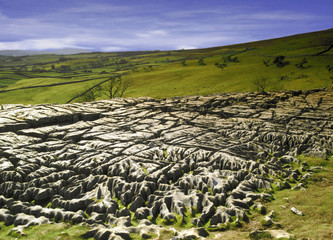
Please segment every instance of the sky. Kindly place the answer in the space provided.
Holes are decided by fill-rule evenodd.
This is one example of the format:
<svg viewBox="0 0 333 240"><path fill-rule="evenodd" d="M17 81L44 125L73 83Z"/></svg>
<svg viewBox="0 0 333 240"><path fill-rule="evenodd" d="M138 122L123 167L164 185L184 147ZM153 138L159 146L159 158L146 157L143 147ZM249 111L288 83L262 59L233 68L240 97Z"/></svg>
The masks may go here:
<svg viewBox="0 0 333 240"><path fill-rule="evenodd" d="M169 50L202 48L234 44L280 37L302 33L328 29L333 27L333 0L189 0L0 0L0 50L48 50L80 48L95 51L125 51L148 50Z"/></svg>

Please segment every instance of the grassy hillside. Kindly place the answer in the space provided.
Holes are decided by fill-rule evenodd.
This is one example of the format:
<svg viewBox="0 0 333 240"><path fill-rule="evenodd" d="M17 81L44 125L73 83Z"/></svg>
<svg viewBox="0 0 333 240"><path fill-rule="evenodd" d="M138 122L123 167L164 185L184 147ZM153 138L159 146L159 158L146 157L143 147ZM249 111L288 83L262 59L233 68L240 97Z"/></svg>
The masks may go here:
<svg viewBox="0 0 333 240"><path fill-rule="evenodd" d="M129 87L123 97L132 97L147 96L157 98L203 94L211 94L221 92L252 91L261 90L257 87L262 83L264 90L275 91L290 89L308 89L330 87L333 80L333 49L318 55L321 52L333 45L333 29L323 31L303 34L281 38L221 47L191 50L102 53L88 53L62 56L56 55L45 55L14 57L0 56L0 100L0 104L15 103L33 104L38 103L64 103L83 92L92 86L106 80L111 76L121 74L123 81L129 83ZM99 94L97 100L107 96ZM26 88L32 86L40 86L35 88ZM61 85L58 84L70 83L71 84Z"/></svg>

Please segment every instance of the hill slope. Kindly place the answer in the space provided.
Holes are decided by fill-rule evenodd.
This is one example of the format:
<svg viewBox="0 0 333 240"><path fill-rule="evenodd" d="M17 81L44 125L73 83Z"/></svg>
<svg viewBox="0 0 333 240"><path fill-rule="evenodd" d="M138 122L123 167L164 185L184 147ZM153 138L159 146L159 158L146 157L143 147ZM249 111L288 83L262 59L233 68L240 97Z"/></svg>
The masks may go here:
<svg viewBox="0 0 333 240"><path fill-rule="evenodd" d="M328 87L333 80L333 50L329 48L333 43L333 28L324 31L302 34L281 38L241 44L203 49L171 51L155 51L100 53L88 53L62 56L50 55L11 57L0 56L0 103L64 103L83 92L90 87L108 79L112 76L122 75L122 80L130 85L123 97L135 97L146 96L158 98L203 94L212 94L222 92L231 92L265 90L276 91L290 89L308 89ZM94 94L93 99L102 99L106 96L100 91ZM75 101L83 101L82 98Z"/></svg>

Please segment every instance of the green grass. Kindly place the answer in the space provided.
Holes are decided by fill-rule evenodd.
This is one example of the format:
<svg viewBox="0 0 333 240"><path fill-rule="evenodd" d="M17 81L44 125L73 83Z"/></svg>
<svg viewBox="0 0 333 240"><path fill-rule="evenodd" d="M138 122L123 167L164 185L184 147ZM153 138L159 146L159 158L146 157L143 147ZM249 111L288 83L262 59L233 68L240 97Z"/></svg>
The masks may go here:
<svg viewBox="0 0 333 240"><path fill-rule="evenodd" d="M18 103L16 104L22 103L26 104L47 103L64 103L73 97L77 95L77 93L82 92L86 89L86 85L82 84L72 84L68 85L63 85L51 87L39 88L27 89L8 92L4 93L0 93L0 103ZM89 86L99 82L99 80L95 80L90 82L88 86Z"/></svg>
<svg viewBox="0 0 333 240"><path fill-rule="evenodd" d="M324 239L333 239L332 223L333 217L333 158L326 160L301 156L300 159L304 160L311 165L315 165L324 166L323 170L315 173L309 181L308 186L305 190L285 190L276 192L275 195L276 200L268 204L268 211L273 210L278 214L276 220L282 224L283 229L294 234L297 238ZM299 216L292 213L290 209L291 207L295 207L303 212L305 216ZM286 200L287 197L290 200Z"/></svg>
<svg viewBox="0 0 333 240"><path fill-rule="evenodd" d="M89 227L81 226L77 225L73 226L67 223L53 224L45 224L37 226L33 226L23 230L26 236L22 236L10 230L15 227L13 225L9 226L4 226L6 225L1 221L0 240L13 240L17 239L32 240L57 240L61 239L62 240L82 240L81 235L89 231ZM88 240L93 240L93 238L89 238Z"/></svg>
<svg viewBox="0 0 333 240"><path fill-rule="evenodd" d="M321 88L330 86L333 79L333 72L328 72L327 65L333 66L333 50L321 56L311 56L329 47L329 41L333 36L333 29L323 31L303 34L282 38L214 48L188 50L168 51L133 52L105 53L88 53L62 56L52 55L43 55L19 57L6 57L0 56L0 90L16 89L23 87L101 78L93 81L36 89L27 89L0 93L0 104L9 103L21 103L25 104L44 103L64 103L83 92L87 88L107 78L112 74L123 74L123 80L132 83L129 89L125 92L124 97L136 97L147 96L155 98L161 98L191 95L204 95L224 92L257 91L255 80L263 77L268 79L267 91L274 91L296 89L308 89ZM289 64L281 68L272 63L276 55L284 55ZM239 62L227 62L223 70L215 65L224 63L224 59L231 55L238 58ZM296 68L295 64L301 63L305 55L307 62L305 69ZM201 57L206 65L202 66L197 63ZM63 66L71 68L64 72L60 71ZM270 61L269 67L264 66L263 61ZM105 74L101 74L104 70Z"/></svg>
<svg viewBox="0 0 333 240"><path fill-rule="evenodd" d="M116 201L118 203L118 207L120 211L121 210L127 207L121 202L121 200L114 196L114 197L111 198Z"/></svg>

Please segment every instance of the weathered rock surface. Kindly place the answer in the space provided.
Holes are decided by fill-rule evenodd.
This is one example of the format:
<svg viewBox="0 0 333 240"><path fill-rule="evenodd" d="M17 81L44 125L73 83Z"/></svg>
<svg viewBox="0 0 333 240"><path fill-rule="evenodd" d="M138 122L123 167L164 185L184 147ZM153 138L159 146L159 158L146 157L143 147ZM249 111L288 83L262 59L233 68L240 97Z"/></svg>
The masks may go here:
<svg viewBox="0 0 333 240"><path fill-rule="evenodd" d="M160 231L161 227L153 223L159 217L168 224L197 215L192 222L199 227L211 220L212 225L226 224L234 219L248 221L246 213L252 205L265 214L265 208L260 204L273 198L270 194L258 190L271 189L273 182L279 189L290 188L288 181L297 182L305 181L310 175L291 168L290 164L301 164L294 156L301 153L324 158L333 151L333 93L321 90L275 93L228 93L211 96L198 96L156 100L150 98L116 99L80 104L56 105L3 105L0 114L0 221L17 226L28 226L42 222L70 220L74 223L83 223L100 225L89 234L97 239L128 238L130 233L138 233L145 237L148 233ZM189 237L207 234L194 230L188 231ZM133 228L132 215L137 219L139 225ZM185 240L187 231L175 234ZM312 172L303 162L302 170ZM286 180L276 182L277 176Z"/></svg>

